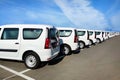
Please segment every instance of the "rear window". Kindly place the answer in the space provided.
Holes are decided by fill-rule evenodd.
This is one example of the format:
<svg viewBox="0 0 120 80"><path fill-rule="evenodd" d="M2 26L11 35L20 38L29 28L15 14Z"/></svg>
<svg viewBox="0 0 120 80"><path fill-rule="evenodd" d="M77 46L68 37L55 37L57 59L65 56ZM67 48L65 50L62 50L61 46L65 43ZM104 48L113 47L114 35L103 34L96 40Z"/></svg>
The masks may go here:
<svg viewBox="0 0 120 80"><path fill-rule="evenodd" d="M59 36L62 37L67 37L71 35L72 31L73 30L59 30Z"/></svg>
<svg viewBox="0 0 120 80"><path fill-rule="evenodd" d="M35 39L39 38L39 37L41 34L43 30L41 29L31 28L33 29L29 28L25 28L24 30L23 28L23 39Z"/></svg>
<svg viewBox="0 0 120 80"><path fill-rule="evenodd" d="M57 29L53 28L50 28L49 33L49 37L52 39L57 39L55 38L59 37L59 35Z"/></svg>
<svg viewBox="0 0 120 80"><path fill-rule="evenodd" d="M96 35L100 35L101 32L95 32Z"/></svg>
<svg viewBox="0 0 120 80"><path fill-rule="evenodd" d="M79 31L77 32L78 36L84 36L85 35L85 31Z"/></svg>
<svg viewBox="0 0 120 80"><path fill-rule="evenodd" d="M92 35L93 33L93 31L89 31L89 35Z"/></svg>

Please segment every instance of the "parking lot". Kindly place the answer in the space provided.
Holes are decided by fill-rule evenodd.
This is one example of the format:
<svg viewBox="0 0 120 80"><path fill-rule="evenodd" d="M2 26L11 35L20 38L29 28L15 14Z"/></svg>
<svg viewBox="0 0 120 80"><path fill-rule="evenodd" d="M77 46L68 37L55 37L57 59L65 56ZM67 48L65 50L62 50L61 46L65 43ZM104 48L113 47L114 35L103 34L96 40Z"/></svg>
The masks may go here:
<svg viewBox="0 0 120 80"><path fill-rule="evenodd" d="M33 70L27 69L24 65L24 63L17 61L4 60L0 60L0 80L37 80L120 80L120 41L120 36L118 36L113 38L112 38L100 44L94 45L89 48L86 48L80 51L81 52L77 54L73 54L68 56L60 55L52 61L43 64L40 68Z"/></svg>

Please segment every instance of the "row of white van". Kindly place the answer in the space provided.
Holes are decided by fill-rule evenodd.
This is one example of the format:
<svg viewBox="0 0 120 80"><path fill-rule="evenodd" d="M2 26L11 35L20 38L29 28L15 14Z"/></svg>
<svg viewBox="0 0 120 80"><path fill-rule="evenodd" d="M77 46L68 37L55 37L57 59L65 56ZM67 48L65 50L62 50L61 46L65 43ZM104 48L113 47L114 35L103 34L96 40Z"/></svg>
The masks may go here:
<svg viewBox="0 0 120 80"><path fill-rule="evenodd" d="M93 44L99 43L115 35L115 33L108 32L95 30L76 29L74 28L55 28L54 26L48 25L42 25L24 24L12 24L8 25L4 25L0 26L0 59L8 59L15 60L24 61L25 65L29 68L34 69L38 68L41 64L41 63L45 61L49 61L56 57L59 54L63 53L67 55L74 51L76 51L75 52L80 50L80 48L84 48L85 46L89 46Z"/></svg>

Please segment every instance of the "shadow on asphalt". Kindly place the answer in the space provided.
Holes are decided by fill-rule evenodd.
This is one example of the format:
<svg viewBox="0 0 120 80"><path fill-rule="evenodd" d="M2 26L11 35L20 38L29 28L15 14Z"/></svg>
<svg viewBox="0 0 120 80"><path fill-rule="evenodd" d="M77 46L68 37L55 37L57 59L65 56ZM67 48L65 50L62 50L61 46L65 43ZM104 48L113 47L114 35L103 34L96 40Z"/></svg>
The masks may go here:
<svg viewBox="0 0 120 80"><path fill-rule="evenodd" d="M73 53L69 55L65 55L64 53L60 53L57 57L52 60L48 62L48 65L55 65L61 62L65 57L65 56L69 56L73 54L79 54L80 52L80 50L79 50L75 52L71 52Z"/></svg>
<svg viewBox="0 0 120 80"><path fill-rule="evenodd" d="M70 55L66 55L62 53L59 53L59 55L50 61L49 62L42 62L37 69L45 67L46 65L50 65L51 66L51 65L55 65L61 62L61 61L63 61L63 59L65 58L65 56L70 56ZM0 59L0 61L3 61L3 64L4 62L15 62L15 63L18 63L19 62L19 63L23 63L24 64L24 62L23 61L17 61L17 60L6 60L6 59ZM77 52L74 52L73 54L79 54L80 53L80 51ZM72 54L71 54L72 55Z"/></svg>
<svg viewBox="0 0 120 80"><path fill-rule="evenodd" d="M63 60L66 55L62 54L60 54L52 60L48 62L48 65L55 65L59 63Z"/></svg>
<svg viewBox="0 0 120 80"><path fill-rule="evenodd" d="M63 60L66 55L59 53L59 55L50 61L48 62L43 62L39 65L38 69L41 68L45 67L47 65L55 65L59 63Z"/></svg>
<svg viewBox="0 0 120 80"><path fill-rule="evenodd" d="M48 62L42 62L37 69L45 67L47 65L53 65L57 64L63 60L66 55L60 53L59 55L52 60ZM22 61L13 60L5 59L0 59L0 61L3 61L3 64L8 62L13 63L23 63L24 65L24 62Z"/></svg>

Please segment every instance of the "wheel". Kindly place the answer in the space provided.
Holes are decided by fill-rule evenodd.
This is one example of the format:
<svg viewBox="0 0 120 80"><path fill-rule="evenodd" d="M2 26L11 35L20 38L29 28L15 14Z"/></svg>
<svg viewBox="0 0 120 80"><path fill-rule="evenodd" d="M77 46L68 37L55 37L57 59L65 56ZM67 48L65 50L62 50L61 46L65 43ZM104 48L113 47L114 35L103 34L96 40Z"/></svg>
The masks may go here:
<svg viewBox="0 0 120 80"><path fill-rule="evenodd" d="M80 48L81 49L83 49L85 46L86 45L82 42L79 42Z"/></svg>
<svg viewBox="0 0 120 80"><path fill-rule="evenodd" d="M97 39L96 42L99 43L101 42L100 39Z"/></svg>
<svg viewBox="0 0 120 80"><path fill-rule="evenodd" d="M41 62L40 59L37 54L33 52L30 52L26 54L24 58L24 62L27 68L34 69L38 68L38 66L39 66Z"/></svg>
<svg viewBox="0 0 120 80"><path fill-rule="evenodd" d="M70 55L71 53L71 48L67 45L62 46L64 47L64 54L66 55Z"/></svg>
<svg viewBox="0 0 120 80"><path fill-rule="evenodd" d="M89 45L92 45L93 44L92 40L89 40Z"/></svg>

